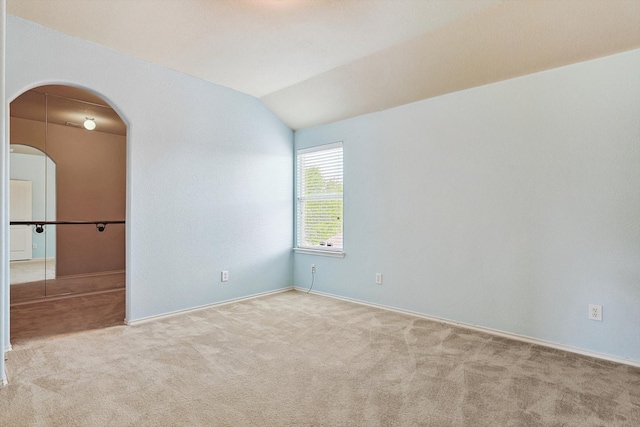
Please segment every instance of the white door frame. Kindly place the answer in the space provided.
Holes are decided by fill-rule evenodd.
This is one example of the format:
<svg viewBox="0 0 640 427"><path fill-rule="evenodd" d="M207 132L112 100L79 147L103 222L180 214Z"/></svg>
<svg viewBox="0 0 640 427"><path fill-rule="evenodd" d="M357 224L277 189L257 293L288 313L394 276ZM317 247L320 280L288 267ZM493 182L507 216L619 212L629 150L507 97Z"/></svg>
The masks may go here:
<svg viewBox="0 0 640 427"><path fill-rule="evenodd" d="M32 221L32 182L25 180L12 180L10 182L10 221ZM23 260L28 260L32 259L32 227L29 225L10 225L10 261Z"/></svg>

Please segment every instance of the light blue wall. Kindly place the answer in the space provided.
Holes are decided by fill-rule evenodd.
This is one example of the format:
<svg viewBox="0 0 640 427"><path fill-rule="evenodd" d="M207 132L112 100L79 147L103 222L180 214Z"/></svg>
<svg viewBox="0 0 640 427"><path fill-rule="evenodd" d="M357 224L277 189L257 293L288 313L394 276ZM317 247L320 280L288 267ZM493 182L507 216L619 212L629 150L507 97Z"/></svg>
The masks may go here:
<svg viewBox="0 0 640 427"><path fill-rule="evenodd" d="M55 220L56 206L55 163L47 156L34 155L17 153L10 153L10 179L32 181L32 219L37 220L44 220L51 221ZM33 233L32 241L37 247L32 250L32 258L54 258L56 249L55 227L47 226L46 232L41 234Z"/></svg>
<svg viewBox="0 0 640 427"><path fill-rule="evenodd" d="M373 114L296 132L296 149L344 140L345 178L345 259L336 259L299 254L295 255L294 285L307 288L310 283L309 264L318 265L314 290L522 335L580 349L640 361L640 77L640 50L629 52L430 99ZM588 304L603 304L604 322L587 320ZM384 274L384 285L375 286L375 272Z"/></svg>
<svg viewBox="0 0 640 427"><path fill-rule="evenodd" d="M0 0L0 268L0 386L6 383L4 360L5 348L9 347L9 319L7 307L8 303L9 263L9 223L8 201L6 196L8 192L9 182L8 176L5 172L8 168L9 158L7 123L7 114L5 98L5 47L6 25L6 0Z"/></svg>
<svg viewBox="0 0 640 427"><path fill-rule="evenodd" d="M7 16L6 99L12 100L25 90L41 84L56 83L71 84L92 90L110 102L128 124L127 145L127 319L132 320L292 286L292 194L293 132L259 100L251 96L176 72L76 38L70 37L16 17ZM220 283L220 270L229 270L230 282Z"/></svg>

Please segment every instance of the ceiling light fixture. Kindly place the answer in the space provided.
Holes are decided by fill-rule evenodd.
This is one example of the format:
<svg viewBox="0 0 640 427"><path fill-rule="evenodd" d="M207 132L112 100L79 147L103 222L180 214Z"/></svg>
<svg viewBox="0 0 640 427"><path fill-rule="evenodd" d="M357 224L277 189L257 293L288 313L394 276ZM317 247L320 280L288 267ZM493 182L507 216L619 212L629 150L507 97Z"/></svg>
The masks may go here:
<svg viewBox="0 0 640 427"><path fill-rule="evenodd" d="M83 124L84 128L90 131L95 129L96 128L96 124L93 117L91 119L87 117Z"/></svg>

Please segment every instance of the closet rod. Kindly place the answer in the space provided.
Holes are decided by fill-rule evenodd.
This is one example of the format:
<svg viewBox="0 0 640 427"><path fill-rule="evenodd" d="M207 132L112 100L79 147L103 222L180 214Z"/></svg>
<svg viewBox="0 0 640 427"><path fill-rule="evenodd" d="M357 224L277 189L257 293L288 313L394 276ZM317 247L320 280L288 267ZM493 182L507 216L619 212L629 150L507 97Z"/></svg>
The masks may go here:
<svg viewBox="0 0 640 427"><path fill-rule="evenodd" d="M30 90L33 92L46 95L46 96L50 96L58 98L86 104L98 107L100 107L108 109L112 109L113 108L108 105L106 105L93 102L65 96L61 95L54 94L47 92L42 92L35 90Z"/></svg>
<svg viewBox="0 0 640 427"><path fill-rule="evenodd" d="M124 220L120 221L11 221L9 225L35 225L35 233L42 233L44 230L44 225L80 225L95 224L98 232L103 232L108 224L125 224Z"/></svg>

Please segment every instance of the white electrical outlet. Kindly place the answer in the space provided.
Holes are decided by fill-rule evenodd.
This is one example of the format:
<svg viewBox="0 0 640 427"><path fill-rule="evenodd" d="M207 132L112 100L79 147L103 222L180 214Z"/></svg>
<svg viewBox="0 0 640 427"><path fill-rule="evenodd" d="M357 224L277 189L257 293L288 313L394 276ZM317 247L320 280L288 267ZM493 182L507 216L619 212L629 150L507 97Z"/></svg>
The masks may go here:
<svg viewBox="0 0 640 427"><path fill-rule="evenodd" d="M315 274L316 272L316 266L315 264L311 264L311 272Z"/></svg>
<svg viewBox="0 0 640 427"><path fill-rule="evenodd" d="M376 273L375 278L375 283L379 285L382 285L383 280L383 276L382 273Z"/></svg>
<svg viewBox="0 0 640 427"><path fill-rule="evenodd" d="M588 318L591 320L602 321L602 307L601 305L589 304L589 313Z"/></svg>
<svg viewBox="0 0 640 427"><path fill-rule="evenodd" d="M37 244L35 243L32 244L32 249L37 249Z"/></svg>
<svg viewBox="0 0 640 427"><path fill-rule="evenodd" d="M221 281L223 282L227 282L229 279L229 272L227 271L222 271L221 274Z"/></svg>

